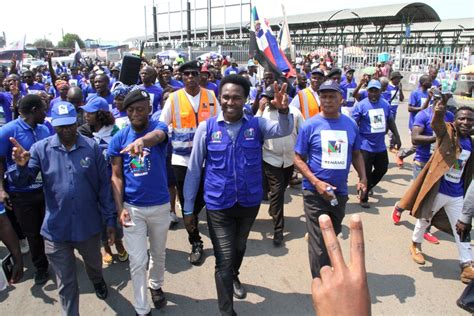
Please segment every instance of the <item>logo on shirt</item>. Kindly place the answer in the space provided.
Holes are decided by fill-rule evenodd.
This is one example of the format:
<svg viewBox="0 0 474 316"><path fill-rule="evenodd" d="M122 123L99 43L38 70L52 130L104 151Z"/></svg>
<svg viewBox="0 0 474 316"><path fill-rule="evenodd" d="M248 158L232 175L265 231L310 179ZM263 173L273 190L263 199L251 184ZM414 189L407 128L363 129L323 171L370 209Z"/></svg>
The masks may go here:
<svg viewBox="0 0 474 316"><path fill-rule="evenodd" d="M151 167L150 160L149 161L148 157L150 154L150 149L146 148L144 148L141 154L132 158L129 164L129 169L132 174L136 177L148 175L148 173Z"/></svg>
<svg viewBox="0 0 474 316"><path fill-rule="evenodd" d="M329 140L328 143L328 153L329 155L334 154L340 154L341 152L341 145L346 142L342 141L344 140Z"/></svg>
<svg viewBox="0 0 474 316"><path fill-rule="evenodd" d="M222 138L222 132L220 131L216 131L211 134L211 141L214 142L221 142Z"/></svg>
<svg viewBox="0 0 474 316"><path fill-rule="evenodd" d="M255 136L255 132L254 128L249 128L244 131L244 136L245 140L253 140Z"/></svg>
<svg viewBox="0 0 474 316"><path fill-rule="evenodd" d="M92 161L90 157L86 157L80 160L80 165L84 168L89 168L91 164Z"/></svg>
<svg viewBox="0 0 474 316"><path fill-rule="evenodd" d="M455 164L451 167L455 170L463 170L463 169L465 165L466 161L461 159L457 159L454 163Z"/></svg>

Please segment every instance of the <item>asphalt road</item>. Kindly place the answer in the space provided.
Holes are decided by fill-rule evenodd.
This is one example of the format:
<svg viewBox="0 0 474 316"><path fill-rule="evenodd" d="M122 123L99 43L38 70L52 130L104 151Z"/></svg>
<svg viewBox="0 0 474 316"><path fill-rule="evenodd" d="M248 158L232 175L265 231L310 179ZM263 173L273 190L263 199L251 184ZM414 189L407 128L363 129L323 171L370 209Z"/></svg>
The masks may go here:
<svg viewBox="0 0 474 316"><path fill-rule="evenodd" d="M393 225L390 216L393 206L405 191L411 179L411 158L407 162L404 169L398 169L393 163L393 155L389 154L391 163L388 172L374 192L374 197L370 200L372 207L366 210L359 207L355 193L355 172L350 173L350 199L347 205L343 231L339 237L345 254L348 254L349 232L347 225L351 214L360 214L363 221L366 245L366 261L373 315L463 315L468 314L456 306L455 302L465 287L459 279L460 270L458 264L456 247L451 237L434 229L434 233L442 242L438 245L424 243L423 248L427 262L423 267L412 261L408 251L415 220L405 213L399 226ZM287 190L285 209L286 214L285 243L282 248L275 248L272 243L272 224L268 211L268 203L263 203L248 240L246 256L241 269L241 280L249 292L245 300L235 302L235 311L241 315L314 315L310 293L311 277L309 269L301 190L291 188ZM204 214L201 217L200 227L204 240L206 259L201 267L191 266L187 260L189 248L186 232L182 223L168 234L166 270L164 290L168 298L168 306L161 311L153 310L153 315L218 315L214 275L214 258ZM104 269L105 279L110 286L109 297L104 302L97 299L84 271L82 260L78 256L77 261L80 290L80 310L83 315L133 315L133 292L127 263L116 263ZM34 285L31 261L29 255L25 257L26 269L23 281L0 293L0 315L58 315L60 310L55 282L51 280L41 287ZM397 121L404 144L409 145L407 126L407 104L400 105ZM5 254L5 248L0 245L0 254Z"/></svg>

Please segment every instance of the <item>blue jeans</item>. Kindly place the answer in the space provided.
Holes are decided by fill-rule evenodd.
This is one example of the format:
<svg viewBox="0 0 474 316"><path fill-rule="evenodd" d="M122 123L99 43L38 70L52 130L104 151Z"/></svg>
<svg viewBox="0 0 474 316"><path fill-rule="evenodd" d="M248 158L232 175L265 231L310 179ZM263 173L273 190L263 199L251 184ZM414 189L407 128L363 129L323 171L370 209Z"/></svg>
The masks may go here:
<svg viewBox="0 0 474 316"><path fill-rule="evenodd" d="M414 161L413 166L413 180L415 180L426 164L426 163Z"/></svg>
<svg viewBox="0 0 474 316"><path fill-rule="evenodd" d="M245 253L248 236L259 210L260 205L249 207L243 207L237 203L230 208L222 210L206 210L207 218L210 235L216 260L215 273L215 280L217 291L219 309L222 315L236 315L233 306L233 278L238 276L240 267Z"/></svg>

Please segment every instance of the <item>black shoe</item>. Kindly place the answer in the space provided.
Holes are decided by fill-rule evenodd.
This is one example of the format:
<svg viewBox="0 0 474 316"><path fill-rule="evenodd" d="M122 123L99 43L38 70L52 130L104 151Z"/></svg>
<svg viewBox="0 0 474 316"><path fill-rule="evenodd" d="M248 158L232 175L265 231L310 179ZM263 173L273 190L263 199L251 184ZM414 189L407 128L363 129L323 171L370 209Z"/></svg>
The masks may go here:
<svg viewBox="0 0 474 316"><path fill-rule="evenodd" d="M166 306L167 304L167 300L164 293L161 288L157 289L157 290L150 288L151 296L153 302L156 309L160 309Z"/></svg>
<svg viewBox="0 0 474 316"><path fill-rule="evenodd" d="M274 246L278 247L282 245L284 237L282 232L275 232L273 238L273 242Z"/></svg>
<svg viewBox="0 0 474 316"><path fill-rule="evenodd" d="M34 277L34 281L35 285L41 285L45 284L48 280L49 278L49 274L47 270L39 270L35 272Z"/></svg>
<svg viewBox="0 0 474 316"><path fill-rule="evenodd" d="M237 299L242 299L246 298L247 292L240 282L241 281L237 278L239 277L234 277L233 284L233 296Z"/></svg>
<svg viewBox="0 0 474 316"><path fill-rule="evenodd" d="M102 282L96 283L94 284L95 292L96 295L99 299L104 300L106 299L108 295L108 291L107 286L104 280L100 281Z"/></svg>
<svg viewBox="0 0 474 316"><path fill-rule="evenodd" d="M152 316L152 312L150 311L149 313L145 314L145 316ZM134 315L139 316L141 316L137 313Z"/></svg>
<svg viewBox="0 0 474 316"><path fill-rule="evenodd" d="M202 263L203 253L203 243L201 242L197 242L193 243L191 252L189 256L189 260L191 264L195 265L199 265Z"/></svg>

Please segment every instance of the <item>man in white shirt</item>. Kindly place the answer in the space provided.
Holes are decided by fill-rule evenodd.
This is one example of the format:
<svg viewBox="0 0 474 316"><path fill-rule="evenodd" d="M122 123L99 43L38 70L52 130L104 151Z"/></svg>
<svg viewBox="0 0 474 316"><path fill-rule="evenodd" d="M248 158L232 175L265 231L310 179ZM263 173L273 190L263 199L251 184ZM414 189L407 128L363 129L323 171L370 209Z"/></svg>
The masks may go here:
<svg viewBox="0 0 474 316"><path fill-rule="evenodd" d="M296 141L298 130L303 123L304 119L300 111L295 107L289 107L290 111L294 119L294 127L291 134L287 136L265 140L263 148L263 167L268 184L270 193L269 200L270 200L269 213L272 218L274 226L274 231L273 242L276 247L281 246L284 237L283 233L284 229L284 197L286 188L288 185L294 170L293 160L294 158L294 148ZM272 121L278 121L279 117L278 110L269 102L273 99L274 93L273 87L269 86L262 94L256 115Z"/></svg>
<svg viewBox="0 0 474 316"><path fill-rule="evenodd" d="M179 200L183 209L184 203L183 187L190 156L195 132L199 123L217 115L221 110L220 105L215 96L213 91L200 87L199 82L200 64L196 61L191 61L182 65L179 70L182 75L185 87L172 93L167 100L164 106L159 120L163 122L167 125L172 125L172 133L171 140L173 148L171 163L175 174ZM194 206L194 214L183 216L186 228L188 232L188 239L192 246L192 250L189 257L191 264L198 265L202 263L203 245L198 228L198 215L205 204L203 199L202 186L202 182Z"/></svg>

